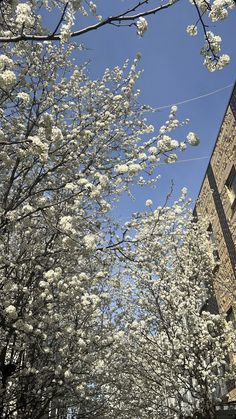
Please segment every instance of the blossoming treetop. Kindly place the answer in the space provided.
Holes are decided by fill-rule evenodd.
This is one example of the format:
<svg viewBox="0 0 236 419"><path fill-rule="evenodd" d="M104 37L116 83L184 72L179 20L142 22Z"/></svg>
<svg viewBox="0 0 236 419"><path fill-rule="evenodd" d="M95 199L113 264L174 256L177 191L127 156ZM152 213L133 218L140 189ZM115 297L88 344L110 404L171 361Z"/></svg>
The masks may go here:
<svg viewBox="0 0 236 419"><path fill-rule="evenodd" d="M122 1L120 7L120 12L114 14L108 17L104 17L100 15L97 5L93 1L75 0L61 0L57 1L51 0L29 0L25 2L21 2L1 0L0 7L1 7L2 23L0 31L0 43L7 43L23 41L59 41L63 42L80 37L87 33L100 29L105 26L112 25L118 27L126 26L135 27L138 35L143 36L148 28L148 16L154 15L164 11L182 0L172 0L157 4L156 1L144 0L137 2L134 1L132 6L124 10ZM229 10L235 6L235 0L196 0L190 1L196 11L196 22L187 26L187 32L192 36L197 35L199 26L202 29L204 37L204 44L201 50L204 60L204 65L211 71L223 68L230 60L229 56L225 54L220 54L221 46L221 38L211 31L207 30L209 20L214 23L227 18ZM81 28L78 23L81 15L88 18L89 24ZM49 24L50 20L50 11L58 15L57 21L53 26ZM46 28L45 26L44 21L48 22ZM49 17L45 18L48 12Z"/></svg>

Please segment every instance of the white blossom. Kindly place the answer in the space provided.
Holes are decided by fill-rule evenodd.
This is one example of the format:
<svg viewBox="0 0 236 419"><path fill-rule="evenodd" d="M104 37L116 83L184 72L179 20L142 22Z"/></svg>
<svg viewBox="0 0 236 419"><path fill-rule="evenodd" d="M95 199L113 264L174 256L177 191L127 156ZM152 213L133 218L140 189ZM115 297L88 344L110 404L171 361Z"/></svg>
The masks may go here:
<svg viewBox="0 0 236 419"><path fill-rule="evenodd" d="M86 236L85 234L83 241L84 239L85 246L87 249L92 250L96 249L97 244L97 240L98 240L97 236L92 234L87 234Z"/></svg>
<svg viewBox="0 0 236 419"><path fill-rule="evenodd" d="M176 113L178 109L179 108L175 105L174 104L171 108L171 112L174 113Z"/></svg>
<svg viewBox="0 0 236 419"><path fill-rule="evenodd" d="M152 206L153 204L152 200L150 199L146 200L145 206L146 205L148 207Z"/></svg>
<svg viewBox="0 0 236 419"><path fill-rule="evenodd" d="M6 307L5 311L8 318L11 319L15 320L18 316L17 314L16 307L12 305L10 305Z"/></svg>
<svg viewBox="0 0 236 419"><path fill-rule="evenodd" d="M71 3L74 9L74 10L78 10L81 6L82 0L71 0Z"/></svg>
<svg viewBox="0 0 236 419"><path fill-rule="evenodd" d="M115 168L115 171L122 174L125 173L127 173L129 169L129 166L126 164L119 164L121 165L117 165Z"/></svg>
<svg viewBox="0 0 236 419"><path fill-rule="evenodd" d="M136 25L137 27L137 34L141 37L143 37L145 33L148 28L148 24L145 18L144 17L140 17L137 21Z"/></svg>
<svg viewBox="0 0 236 419"><path fill-rule="evenodd" d="M0 73L0 87L7 90L13 87L16 82L16 76L13 71L9 70L5 70Z"/></svg>
<svg viewBox="0 0 236 419"><path fill-rule="evenodd" d="M62 229L66 232L70 233L74 233L75 231L74 227L73 226L73 220L72 216L63 216L60 220L59 224Z"/></svg>
<svg viewBox="0 0 236 419"><path fill-rule="evenodd" d="M128 169L129 174L133 176L137 174L141 169L141 165L136 163L131 163L133 164L129 164Z"/></svg>
<svg viewBox="0 0 236 419"><path fill-rule="evenodd" d="M13 60L6 55L4 54L0 54L0 70L2 70L6 69L6 67L12 68L14 64Z"/></svg>
<svg viewBox="0 0 236 419"><path fill-rule="evenodd" d="M197 146L198 145L200 141L198 137L195 133L191 132L189 132L187 136L187 141L190 145L195 146Z"/></svg>
<svg viewBox="0 0 236 419"><path fill-rule="evenodd" d="M183 195L186 195L188 191L186 187L183 187L181 191Z"/></svg>
<svg viewBox="0 0 236 419"><path fill-rule="evenodd" d="M157 147L153 146L152 145L149 149L149 152L152 154L157 154L158 150Z"/></svg>
<svg viewBox="0 0 236 419"><path fill-rule="evenodd" d="M91 1L90 0L89 5L90 9L95 16L96 16L97 7L96 4Z"/></svg>
<svg viewBox="0 0 236 419"><path fill-rule="evenodd" d="M48 145L43 141L42 141L40 137L36 135L32 136L29 136L28 138L31 143L32 150L39 155L39 156L42 161L46 161L48 157Z"/></svg>
<svg viewBox="0 0 236 419"><path fill-rule="evenodd" d="M63 136L61 131L58 127L54 127L53 126L51 135L52 141L59 142L62 140Z"/></svg>
<svg viewBox="0 0 236 419"><path fill-rule="evenodd" d="M197 34L197 26L193 25L188 25L186 29L187 33L191 36L196 36Z"/></svg>
<svg viewBox="0 0 236 419"><path fill-rule="evenodd" d="M21 101L22 99L22 102L26 104L29 103L30 99L30 97L27 93L23 92L21 92L17 94L17 96Z"/></svg>
<svg viewBox="0 0 236 419"><path fill-rule="evenodd" d="M172 153L172 154L169 155L165 160L165 162L170 164L176 162L178 158L177 155Z"/></svg>
<svg viewBox="0 0 236 419"><path fill-rule="evenodd" d="M34 22L34 18L32 12L31 5L26 3L21 3L17 5L16 10L16 23L20 25L20 26L24 25L25 27L29 27L33 26Z"/></svg>

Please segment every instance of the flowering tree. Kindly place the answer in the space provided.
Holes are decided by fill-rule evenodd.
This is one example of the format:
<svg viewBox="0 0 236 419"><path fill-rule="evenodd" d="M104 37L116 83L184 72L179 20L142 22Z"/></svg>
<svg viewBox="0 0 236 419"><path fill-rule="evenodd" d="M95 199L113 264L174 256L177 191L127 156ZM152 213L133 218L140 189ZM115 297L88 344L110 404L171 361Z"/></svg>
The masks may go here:
<svg viewBox="0 0 236 419"><path fill-rule="evenodd" d="M89 80L85 66L78 67L73 64L74 45L64 43L70 36L76 13L87 13L81 1L61 2L34 1L22 3L2 0L0 4L1 49L0 58L0 148L1 165L0 214L1 246L0 267L0 358L1 388L0 416L4 418L26 418L65 417L69 411L81 418L103 418L139 416L156 415L165 411L171 392L169 383L179 382L183 365L177 365L176 358L180 352L186 358L183 338L176 335L179 351L174 353L175 311L163 291L166 287L169 295L176 295L178 275L185 293L190 291L186 281L192 280L194 284L188 306L182 306L181 329L189 333L189 348L196 334L210 340L211 332L207 325L211 321L216 338L206 362L213 375L207 391L202 383L202 368L196 379L200 387L197 393L192 391L190 358L183 362L188 366L186 378L174 393L173 410L178 399L181 413L187 401L186 393L195 399L194 410L203 411L203 404L212 407L209 393L215 384L214 372L225 362L225 350L222 344L221 319L198 315L203 291L198 295L200 278L207 279L210 274L204 261L199 275L195 276L191 267L182 266L184 253L193 240L188 221L180 217L178 205L168 210L139 215L123 228L110 219L109 212L116 198L133 183L144 185L152 181L152 174L161 159L169 163L177 161L177 154L190 145L198 145L199 139L192 131L180 142L172 138L172 132L181 125L176 116L177 108L172 106L168 121L155 133L154 127L147 122L145 115L149 108L138 104L139 92L135 90L135 83L139 76L137 57L132 64L127 63L112 70L106 70L101 80ZM156 357L167 391L161 409L156 407L147 376L134 373L141 353L152 353L155 344L159 346ZM159 310L149 286L160 287L160 306L167 323L173 321L170 337L171 348L167 349L164 337L166 326L159 315L151 323L150 312ZM62 15L52 33L44 28L40 14L44 15L44 8L51 7L62 9ZM143 35L145 23L143 16L132 18L131 13L148 4L143 2L123 14L136 24L139 34ZM191 251L191 261L206 260L204 247L199 239ZM141 385L149 396L150 403L133 411L133 406L139 395ZM177 240L172 242L173 234L168 236L168 229L179 217L186 233L176 230ZM116 387L124 377L124 390L132 381L134 390L129 396ZM96 24L96 29L115 20L119 24L127 19L110 18ZM162 361L169 353L173 360L174 371ZM163 276L153 261L162 260ZM202 367L207 341L200 349ZM144 358L140 364L140 371L148 370ZM96 15L95 5L90 3L88 7ZM61 44L49 42L60 38ZM190 317L190 302L194 311ZM216 356L216 365L210 361ZM134 329L135 321L141 326ZM33 44L33 40L46 41ZM156 393L161 388L156 384ZM143 303L141 294L146 295Z"/></svg>
<svg viewBox="0 0 236 419"><path fill-rule="evenodd" d="M2 416L40 417L56 403L78 403L83 414L98 416L98 409L105 409L101 394L97 396L102 368L99 362L116 338L117 328L113 326L115 315L114 277L109 278L114 254L110 251L118 246L112 239L114 232L105 218L114 197L126 189L142 170L152 171L162 154L169 162L176 159L173 149L185 149L187 141L194 145L199 139L191 132L185 142L179 143L166 134L180 125L174 116L177 108L173 108L168 123L160 129L160 134L141 143L141 135L151 133L154 128L146 123L143 114L146 109L138 107L134 84L139 74L137 68L138 60L128 69L128 64L105 73L101 81L90 81L86 75L86 69L73 67L69 60L73 47L66 49L48 44L40 44L36 50L31 44L19 43L0 55L1 73L1 308L1 329ZM83 397L90 399L88 411L83 411ZM106 255L105 248L110 249Z"/></svg>
<svg viewBox="0 0 236 419"><path fill-rule="evenodd" d="M205 225L195 223L190 213L185 198L186 192L183 188L183 196L171 207L160 207L145 214L136 214L131 222L126 227L135 231L132 240L128 240L123 251L130 261L124 270L124 275L132 280L127 284L125 303L127 308L124 318L124 346L121 350L123 366L115 384L117 405L114 403L114 417L171 418L215 418L215 406L220 400L227 380L232 379L235 373L228 364L228 349L234 350L235 332L230 326L225 331L225 319L206 310L206 301L210 294L213 276L209 256ZM147 206L152 205L148 199Z"/></svg>

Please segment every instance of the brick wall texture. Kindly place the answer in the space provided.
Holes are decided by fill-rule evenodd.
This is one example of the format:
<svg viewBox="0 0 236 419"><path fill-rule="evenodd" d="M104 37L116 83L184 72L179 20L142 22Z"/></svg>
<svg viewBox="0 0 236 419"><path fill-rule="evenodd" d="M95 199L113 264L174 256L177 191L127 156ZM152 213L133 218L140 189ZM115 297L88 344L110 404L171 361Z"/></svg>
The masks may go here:
<svg viewBox="0 0 236 419"><path fill-rule="evenodd" d="M236 275L235 271L236 261L236 202L232 203L232 195L231 198L227 186L227 182L232 171L236 166L236 84L235 86L219 132L219 133L197 201L195 211L198 217L203 215L211 226L219 256L219 265L215 270L215 275L214 286L218 304L220 311L227 312L232 306L236 319Z"/></svg>

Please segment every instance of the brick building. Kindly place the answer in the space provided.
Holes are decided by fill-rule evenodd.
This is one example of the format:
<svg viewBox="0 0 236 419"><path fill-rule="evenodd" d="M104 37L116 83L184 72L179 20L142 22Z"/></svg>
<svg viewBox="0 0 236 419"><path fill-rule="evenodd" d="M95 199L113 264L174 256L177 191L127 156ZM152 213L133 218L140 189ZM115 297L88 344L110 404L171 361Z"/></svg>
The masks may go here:
<svg viewBox="0 0 236 419"><path fill-rule="evenodd" d="M214 287L216 299L213 296L208 302L208 308L212 311L218 310L226 314L226 320L235 322L236 318L236 214L236 85L235 83L219 132L198 197L194 211L197 217L202 216L209 222L208 227L209 237L214 245L213 257L215 261L214 278ZM228 400L236 400L236 389L231 386L228 390ZM235 416L218 416L221 417L236 417L236 413Z"/></svg>

